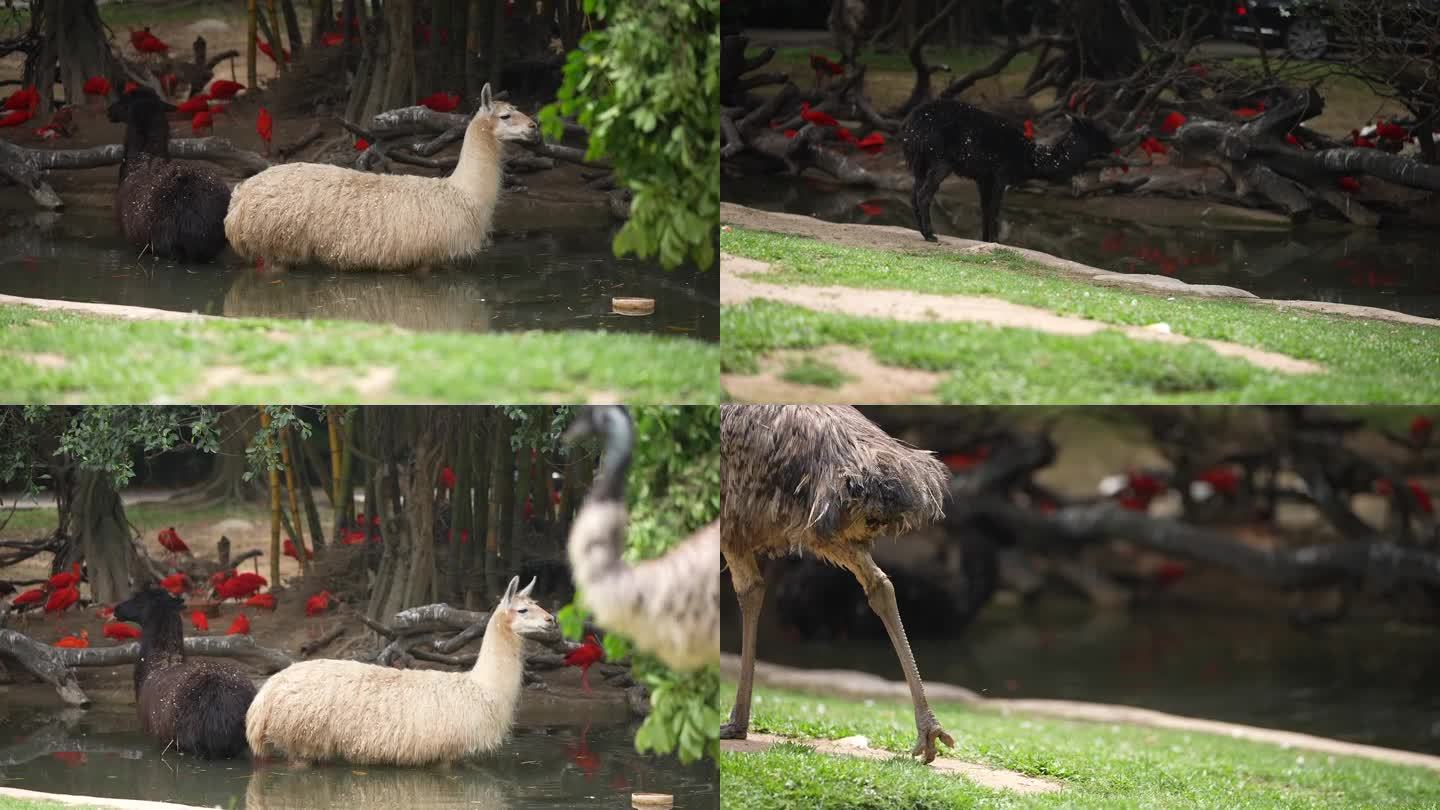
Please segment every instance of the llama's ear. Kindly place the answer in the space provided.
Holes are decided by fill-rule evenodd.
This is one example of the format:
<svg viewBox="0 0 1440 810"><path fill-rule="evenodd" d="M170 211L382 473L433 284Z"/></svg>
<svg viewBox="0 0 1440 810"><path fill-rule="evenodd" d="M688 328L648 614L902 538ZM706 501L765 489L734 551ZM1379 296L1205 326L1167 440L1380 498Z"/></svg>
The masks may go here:
<svg viewBox="0 0 1440 810"><path fill-rule="evenodd" d="M519 576L514 576L510 582L502 598L502 603L508 603L514 598L519 582Z"/></svg>
<svg viewBox="0 0 1440 810"><path fill-rule="evenodd" d="M538 577L532 577L532 581L522 589L516 594L521 597L529 597L537 581ZM518 582L518 577L516 581Z"/></svg>
<svg viewBox="0 0 1440 810"><path fill-rule="evenodd" d="M482 88L480 96L480 111L486 111L490 109L492 103L491 96L490 84L487 82Z"/></svg>

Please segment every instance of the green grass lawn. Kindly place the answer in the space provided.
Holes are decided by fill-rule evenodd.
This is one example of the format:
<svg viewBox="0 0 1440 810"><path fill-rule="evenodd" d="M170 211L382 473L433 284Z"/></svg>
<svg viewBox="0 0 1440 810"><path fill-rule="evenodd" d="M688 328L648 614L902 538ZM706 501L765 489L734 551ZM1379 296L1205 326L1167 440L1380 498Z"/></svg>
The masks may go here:
<svg viewBox="0 0 1440 810"><path fill-rule="evenodd" d="M1019 403L1191 401L1225 402L1428 403L1440 401L1440 329L1281 309L1263 304L1147 293L1099 286L1061 276L1014 253L963 256L941 252L907 253L836 246L812 239L735 228L721 235L723 251L767 262L775 269L761 280L788 285L835 285L957 295L983 295L1119 325L1169 324L1178 335L1223 340L1313 361L1327 368L1326 373L1298 375L1277 374L1240 360L1221 357L1203 345L1170 345L1132 340L1116 333L1071 337L969 323L908 323L815 312L774 302L754 301L722 311L722 365L726 372L751 373L758 354L780 348L806 348L837 342L867 348L883 363L954 374L939 390L942 401Z"/></svg>
<svg viewBox="0 0 1440 810"><path fill-rule="evenodd" d="M712 402L718 400L718 347L690 339L597 332L548 332L477 334L413 332L391 326L344 322L257 319L214 319L201 322L125 321L15 306L0 306L4 351L0 355L0 402L142 402L165 401L225 403L274 401L337 402L583 402L596 397L635 402ZM393 381L361 390L361 382L387 368L394 371Z"/></svg>
<svg viewBox="0 0 1440 810"><path fill-rule="evenodd" d="M778 746L759 754L722 753L720 763L722 806L737 808L926 808L957 807L1189 808L1440 807L1440 774L1423 769L1200 734L1129 726L1095 724L975 710L946 703L933 706L942 724L956 739L956 747L941 754L1062 782L1064 791L1026 796L979 786L960 777L935 773L915 760L876 761L819 754L797 745ZM857 734L867 735L872 747L906 753L914 743L913 715L909 702L853 701L757 688L751 729L793 737L834 739Z"/></svg>

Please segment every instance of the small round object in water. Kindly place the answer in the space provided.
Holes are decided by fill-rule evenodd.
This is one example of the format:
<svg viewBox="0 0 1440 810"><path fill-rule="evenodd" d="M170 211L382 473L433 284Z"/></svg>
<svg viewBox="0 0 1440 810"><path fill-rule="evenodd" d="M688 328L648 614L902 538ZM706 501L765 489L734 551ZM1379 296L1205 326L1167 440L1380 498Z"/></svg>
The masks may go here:
<svg viewBox="0 0 1440 810"><path fill-rule="evenodd" d="M653 314L655 310L655 300L650 298L616 297L612 299L612 311L617 314L633 316L641 316Z"/></svg>

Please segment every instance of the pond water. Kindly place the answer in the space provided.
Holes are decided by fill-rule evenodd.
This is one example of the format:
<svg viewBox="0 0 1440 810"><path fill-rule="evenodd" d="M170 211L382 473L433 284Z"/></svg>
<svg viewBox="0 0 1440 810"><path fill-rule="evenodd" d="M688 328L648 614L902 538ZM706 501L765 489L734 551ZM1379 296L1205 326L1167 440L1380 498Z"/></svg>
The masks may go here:
<svg viewBox="0 0 1440 810"><path fill-rule="evenodd" d="M1374 306L1429 317L1440 317L1440 277L1435 257L1440 254L1440 231L1429 229L1360 229L1320 221L1285 229L1223 228L1188 223L1172 226L1142 224L1089 211L1053 210L1036 196L1012 191L1004 200L1001 239L1004 243L1038 250L1111 271L1169 275L1191 283L1230 285L1267 298L1313 300ZM834 222L892 225L915 228L908 193L842 188L818 178L755 177L725 178L722 188L723 200L760 209L807 215ZM937 196L932 216L936 233L973 239L979 236L979 208L972 190L948 188ZM1148 204L1164 207L1168 201L1154 198Z"/></svg>
<svg viewBox="0 0 1440 810"><path fill-rule="evenodd" d="M923 678L965 686L990 697L1070 699L1136 706L1178 714L1309 733L1363 743L1440 754L1440 632L1353 622L1313 631L1296 630L1279 616L1225 615L1148 607L1127 612L1098 613L1072 602L1052 599L1023 610L990 605L960 639L912 641ZM759 659L797 667L859 669L900 681L904 677L888 640L808 641L787 638L767 617L757 644ZM721 649L739 653L738 613L728 604ZM721 601L734 601L728 589Z"/></svg>
<svg viewBox="0 0 1440 810"><path fill-rule="evenodd" d="M313 808L466 808L484 810L572 807L628 808L632 791L672 794L677 808L718 808L718 774L712 761L683 767L674 759L636 755L632 743L634 726L627 724L564 726L523 725L499 753L447 769L327 765L298 769L274 762L254 767L249 759L210 762L168 752L140 733L133 710L124 706L91 710L27 708L0 711L0 784L21 789L118 798L136 798L222 808L309 810Z"/></svg>
<svg viewBox="0 0 1440 810"><path fill-rule="evenodd" d="M137 251L120 237L116 224L103 213L73 211L60 214L0 211L0 293L30 297L139 306L217 315L339 319L390 323L412 329L483 332L574 329L643 332L718 341L718 274L683 267L667 272L654 263L615 258L610 251L614 225L559 220L542 231L502 231L488 250L475 260L427 273L340 273L308 268L277 275L258 274L254 266L227 249L215 263L190 265L147 257L137 261ZM612 314L613 296L655 298L655 314L639 317Z"/></svg>

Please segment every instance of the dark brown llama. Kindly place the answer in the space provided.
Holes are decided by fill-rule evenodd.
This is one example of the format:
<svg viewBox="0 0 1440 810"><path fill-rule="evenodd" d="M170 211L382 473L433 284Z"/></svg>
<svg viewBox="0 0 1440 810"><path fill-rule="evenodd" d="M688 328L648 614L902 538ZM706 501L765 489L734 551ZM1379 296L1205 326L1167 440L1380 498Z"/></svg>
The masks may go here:
<svg viewBox="0 0 1440 810"><path fill-rule="evenodd" d="M721 549L739 599L743 620L741 673L730 721L721 728L723 739L744 739L748 731L757 627L766 585L761 573L761 561L805 549L821 560L848 569L860 583L870 606L884 623L910 687L918 739L912 753L929 762L936 757L936 739L953 748L953 739L940 725L928 705L918 670L906 636L890 580L871 558L870 547L876 537L913 528L941 517L947 470L929 454L894 439L849 406L722 406L722 528Z"/></svg>

